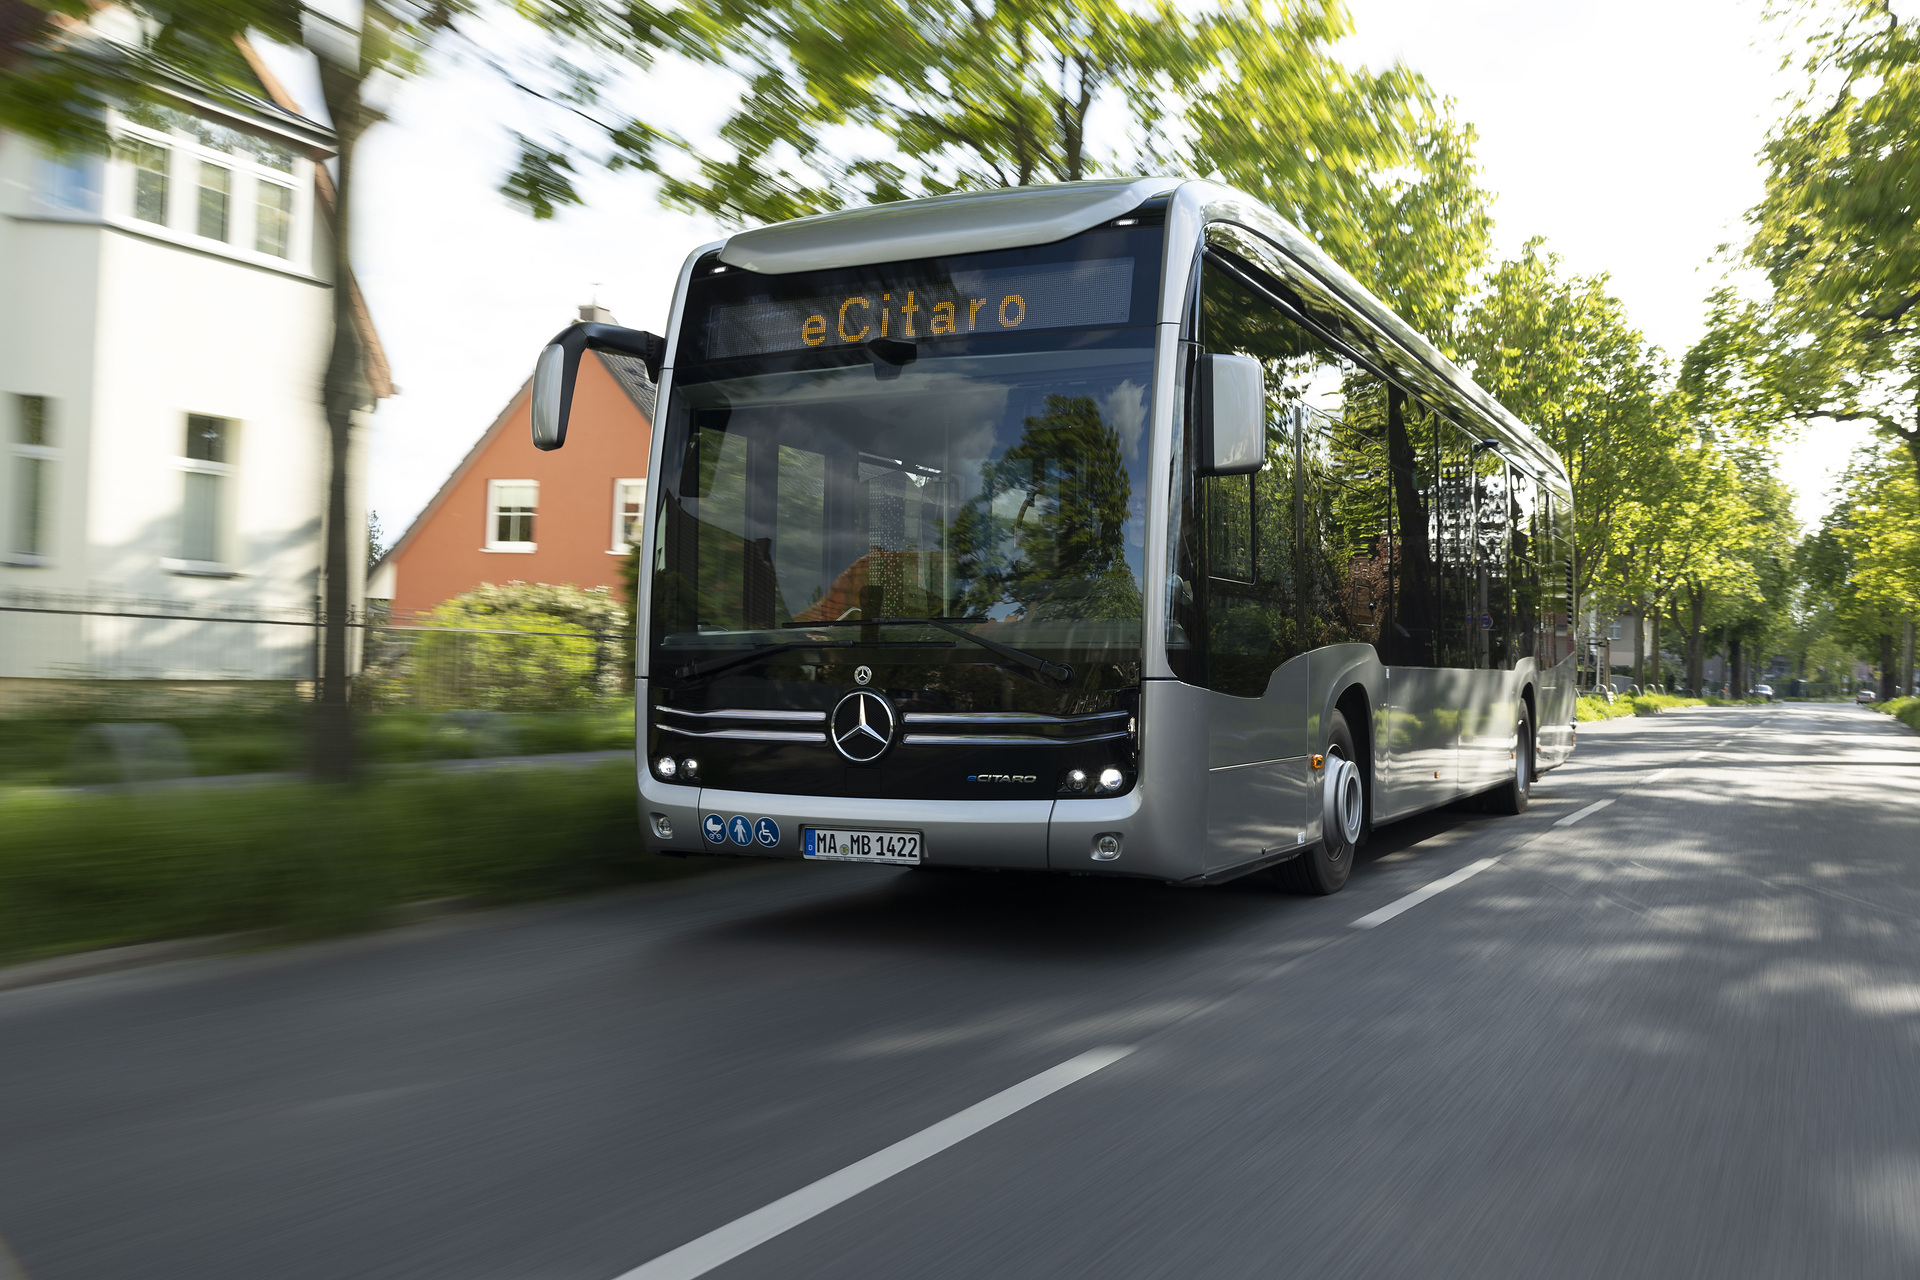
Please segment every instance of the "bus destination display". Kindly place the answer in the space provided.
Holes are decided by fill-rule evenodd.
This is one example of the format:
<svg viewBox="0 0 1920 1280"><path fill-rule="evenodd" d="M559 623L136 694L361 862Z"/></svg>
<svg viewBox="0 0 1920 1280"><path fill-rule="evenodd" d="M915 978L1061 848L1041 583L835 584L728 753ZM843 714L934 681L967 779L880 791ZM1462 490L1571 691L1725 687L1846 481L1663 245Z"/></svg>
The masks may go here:
<svg viewBox="0 0 1920 1280"><path fill-rule="evenodd" d="M1041 329L1108 327L1128 324L1133 280L1133 258L1109 259L952 272L942 275L908 276L817 295L717 304L708 309L703 332L703 356L708 359L729 359L779 352L858 346L878 338L912 341Z"/></svg>

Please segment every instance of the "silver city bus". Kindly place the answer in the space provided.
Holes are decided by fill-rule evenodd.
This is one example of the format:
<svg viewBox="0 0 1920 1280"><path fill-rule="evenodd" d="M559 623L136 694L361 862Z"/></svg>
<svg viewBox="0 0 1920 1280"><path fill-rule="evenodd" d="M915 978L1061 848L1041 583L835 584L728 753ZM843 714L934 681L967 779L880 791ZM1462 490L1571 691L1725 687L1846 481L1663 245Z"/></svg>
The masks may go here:
<svg viewBox="0 0 1920 1280"><path fill-rule="evenodd" d="M641 819L649 849L907 865L1069 870L1209 883L1272 867L1283 886L1320 894L1340 889L1369 827L1470 796L1518 813L1535 776L1572 752L1571 514L1569 480L1553 451L1294 228L1248 197L1205 182L1127 178L937 198L812 217L741 233L693 252L682 271L666 337L577 324L541 353L532 426L542 448L563 444L576 364L589 347L641 357L659 385L643 551L636 693Z"/></svg>

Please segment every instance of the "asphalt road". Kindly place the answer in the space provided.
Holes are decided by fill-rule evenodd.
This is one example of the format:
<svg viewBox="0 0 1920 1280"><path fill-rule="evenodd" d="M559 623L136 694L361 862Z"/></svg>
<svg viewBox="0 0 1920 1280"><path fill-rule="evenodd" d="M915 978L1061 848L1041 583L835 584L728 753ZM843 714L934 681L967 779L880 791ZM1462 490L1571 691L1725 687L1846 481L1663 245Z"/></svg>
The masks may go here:
<svg viewBox="0 0 1920 1280"><path fill-rule="evenodd" d="M1204 891L1092 879L791 866L670 890L477 916L276 954L193 961L0 993L0 1232L31 1280L447 1277L468 1280L613 1280L708 1233L738 1248L741 1218L898 1143L924 1155L823 1209L706 1274L746 1277L1404 1277L1894 1276L1920 1271L1920 736L1855 708L1792 706L1679 714L1585 730L1574 763L1545 777L1526 816L1434 814L1377 832L1345 892L1323 900L1287 898L1254 881ZM1102 1045L1133 1052L941 1149L925 1130ZM1487 858L1498 861L1370 929L1350 923Z"/></svg>

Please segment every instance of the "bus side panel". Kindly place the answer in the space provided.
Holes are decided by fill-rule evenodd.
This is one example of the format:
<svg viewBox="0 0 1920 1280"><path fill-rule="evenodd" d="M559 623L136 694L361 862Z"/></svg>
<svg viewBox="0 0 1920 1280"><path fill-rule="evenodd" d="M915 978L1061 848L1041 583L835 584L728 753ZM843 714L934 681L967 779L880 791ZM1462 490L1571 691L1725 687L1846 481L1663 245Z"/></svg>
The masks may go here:
<svg viewBox="0 0 1920 1280"><path fill-rule="evenodd" d="M1242 864L1304 841L1307 742L1306 734L1309 655L1300 655L1275 669L1261 698L1244 698L1214 691L1206 691L1208 723L1206 796L1206 865L1209 871Z"/></svg>
<svg viewBox="0 0 1920 1280"><path fill-rule="evenodd" d="M1445 803L1457 796L1458 779L1459 708L1466 697L1464 677L1474 673L1444 668L1394 667L1388 671L1388 738L1384 784L1376 779L1376 820L1388 821Z"/></svg>
<svg viewBox="0 0 1920 1280"><path fill-rule="evenodd" d="M1054 805L1048 836L1048 867L1061 870L1081 870L1185 880L1205 873L1208 726L1207 691L1172 680L1142 681L1139 733L1139 775L1135 788L1126 795L1106 800L1060 798ZM1106 863L1092 860L1092 840L1107 832L1122 837L1121 857Z"/></svg>
<svg viewBox="0 0 1920 1280"><path fill-rule="evenodd" d="M1464 670L1466 698L1461 705L1459 752L1460 793L1473 794L1497 785L1510 771L1514 724L1514 708L1518 689L1513 672L1505 670Z"/></svg>
<svg viewBox="0 0 1920 1280"><path fill-rule="evenodd" d="M1545 770L1565 762L1573 752L1576 690L1575 657L1571 653L1552 668L1544 669L1537 693L1539 705L1539 723L1537 731L1538 768Z"/></svg>

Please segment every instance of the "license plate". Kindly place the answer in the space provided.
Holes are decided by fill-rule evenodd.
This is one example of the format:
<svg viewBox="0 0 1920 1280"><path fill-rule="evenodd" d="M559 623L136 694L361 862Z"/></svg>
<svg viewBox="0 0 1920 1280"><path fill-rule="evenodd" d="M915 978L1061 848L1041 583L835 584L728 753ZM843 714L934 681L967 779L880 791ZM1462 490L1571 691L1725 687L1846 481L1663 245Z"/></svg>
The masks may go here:
<svg viewBox="0 0 1920 1280"><path fill-rule="evenodd" d="M918 865L921 857L921 834L916 832L802 828L804 857L815 859L866 862L900 865Z"/></svg>

